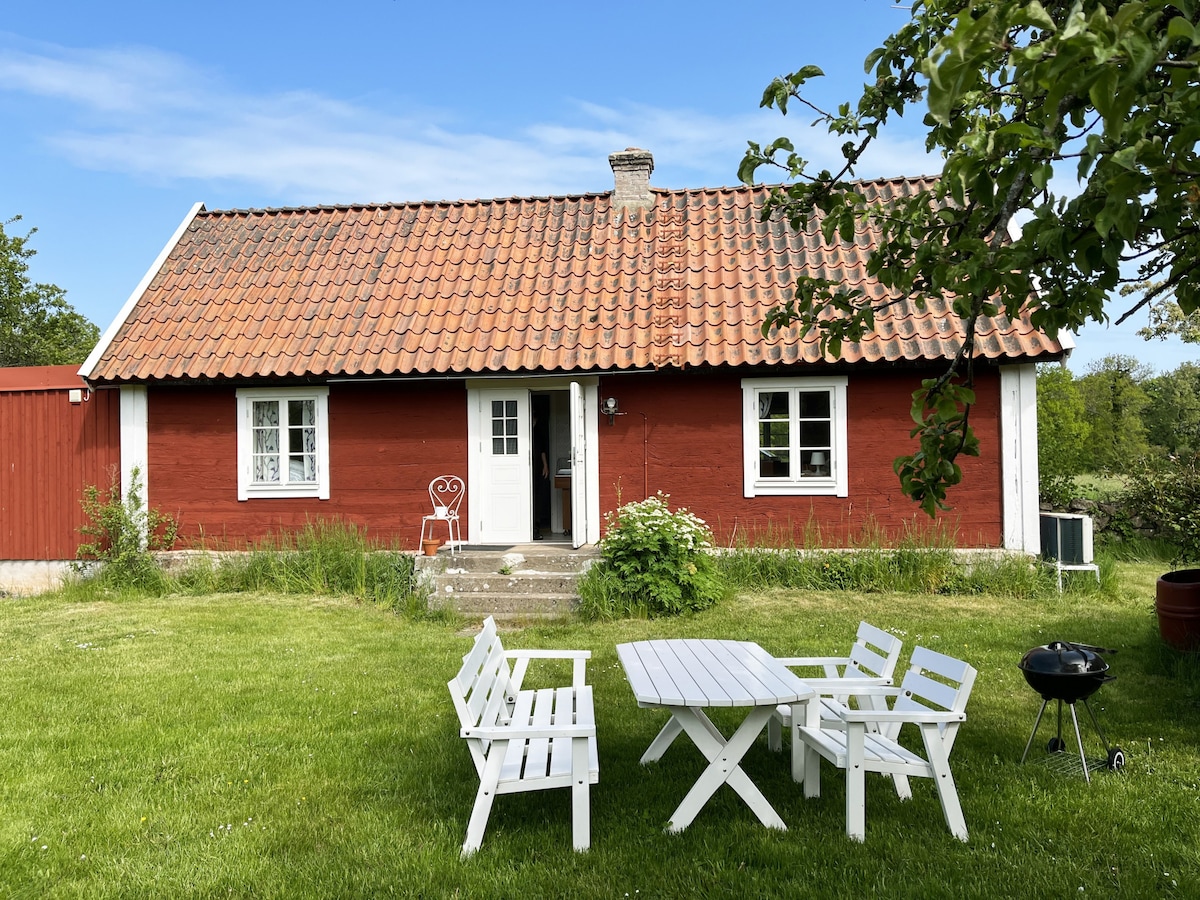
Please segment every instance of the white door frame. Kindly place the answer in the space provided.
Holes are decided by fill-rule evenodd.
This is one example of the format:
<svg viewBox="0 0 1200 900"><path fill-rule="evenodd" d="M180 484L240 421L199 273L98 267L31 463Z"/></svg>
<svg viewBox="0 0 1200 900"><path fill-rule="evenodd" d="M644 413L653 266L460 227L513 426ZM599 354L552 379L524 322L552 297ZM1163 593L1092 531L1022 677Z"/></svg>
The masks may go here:
<svg viewBox="0 0 1200 900"><path fill-rule="evenodd" d="M468 460L467 509L470 543L488 543L491 531L484 520L487 513L482 486L487 471L485 457L491 436L482 433L481 396L485 391L569 391L573 382L579 385L585 411L582 430L584 440L582 472L574 474L572 488L573 499L578 496L586 511L582 533L577 525L572 532L572 542L576 545L598 542L600 538L598 442L598 376L525 378L501 377L468 379L466 385L468 396L467 408ZM573 450L572 460L578 456Z"/></svg>

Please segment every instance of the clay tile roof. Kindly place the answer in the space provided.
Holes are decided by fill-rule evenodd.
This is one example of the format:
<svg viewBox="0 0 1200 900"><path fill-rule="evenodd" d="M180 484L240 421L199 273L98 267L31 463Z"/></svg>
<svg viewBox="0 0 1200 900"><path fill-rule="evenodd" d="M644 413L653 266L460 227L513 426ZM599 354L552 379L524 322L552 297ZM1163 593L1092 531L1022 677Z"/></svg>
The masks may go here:
<svg viewBox="0 0 1200 900"><path fill-rule="evenodd" d="M198 212L131 307L89 373L91 381L108 382L187 379L595 371L652 367L822 363L815 334L801 339L794 329L764 337L759 329L767 311L789 297L795 276L805 271L863 286L882 300L885 292L866 275L866 257L875 235L861 232L854 242L825 245L815 224L803 234L759 217L767 187L655 191L652 209L617 209L608 194L393 205ZM843 362L941 360L956 353L964 331L948 302L932 302L923 309L903 300L877 318L875 331L858 343L842 345ZM978 354L989 359L1047 360L1062 357L1063 347L1032 327L1026 316L1014 322L1001 315L979 323ZM925 179L892 179L874 183L881 196L902 196L929 184Z"/></svg>

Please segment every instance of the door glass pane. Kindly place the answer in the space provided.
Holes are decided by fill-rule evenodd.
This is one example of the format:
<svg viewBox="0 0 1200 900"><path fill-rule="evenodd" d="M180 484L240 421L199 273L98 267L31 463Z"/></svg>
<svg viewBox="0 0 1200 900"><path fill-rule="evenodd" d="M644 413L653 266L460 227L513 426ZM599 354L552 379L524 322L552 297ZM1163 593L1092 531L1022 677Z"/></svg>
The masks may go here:
<svg viewBox="0 0 1200 900"><path fill-rule="evenodd" d="M519 452L518 439L518 403L514 400L496 400L491 402L492 425L491 429L492 439L492 455L515 455Z"/></svg>

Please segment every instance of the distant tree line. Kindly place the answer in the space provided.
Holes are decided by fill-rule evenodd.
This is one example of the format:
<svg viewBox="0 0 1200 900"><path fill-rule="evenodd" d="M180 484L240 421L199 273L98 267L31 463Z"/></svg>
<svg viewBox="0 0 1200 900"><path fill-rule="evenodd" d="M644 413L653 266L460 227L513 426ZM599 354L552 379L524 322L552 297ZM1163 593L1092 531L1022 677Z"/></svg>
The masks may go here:
<svg viewBox="0 0 1200 900"><path fill-rule="evenodd" d="M1200 451L1200 365L1186 362L1173 371L1158 375L1147 365L1128 355L1111 355L1093 364L1078 378L1065 367L1050 364L1038 368L1039 467L1042 499L1060 507L1075 496L1075 479L1082 474L1127 475L1140 470L1147 458L1194 458Z"/></svg>
<svg viewBox="0 0 1200 900"><path fill-rule="evenodd" d="M28 243L36 228L23 236L8 234L5 228L19 221L20 216L0 223L0 367L71 364L82 363L98 341L99 329L65 300L65 291L53 284L33 283L28 274L28 260L37 253Z"/></svg>

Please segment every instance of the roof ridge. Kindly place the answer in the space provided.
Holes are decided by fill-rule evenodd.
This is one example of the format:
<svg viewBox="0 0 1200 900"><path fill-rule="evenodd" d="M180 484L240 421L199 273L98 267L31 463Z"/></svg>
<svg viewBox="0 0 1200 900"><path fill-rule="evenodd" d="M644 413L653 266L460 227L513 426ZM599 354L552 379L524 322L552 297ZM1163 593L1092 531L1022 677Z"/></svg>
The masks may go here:
<svg viewBox="0 0 1200 900"><path fill-rule="evenodd" d="M601 198L611 198L613 190L537 195L514 195L498 197L366 202L326 203L322 204L214 209L204 208L197 215L207 217L234 216L262 214L347 211L352 210L401 210L413 208L444 207L457 207L534 202L568 202ZM755 183L729 185L674 188L650 187L652 194L665 197L707 193L756 192L782 187L784 183ZM936 175L895 175L851 180L850 184L879 184L938 180Z"/></svg>

